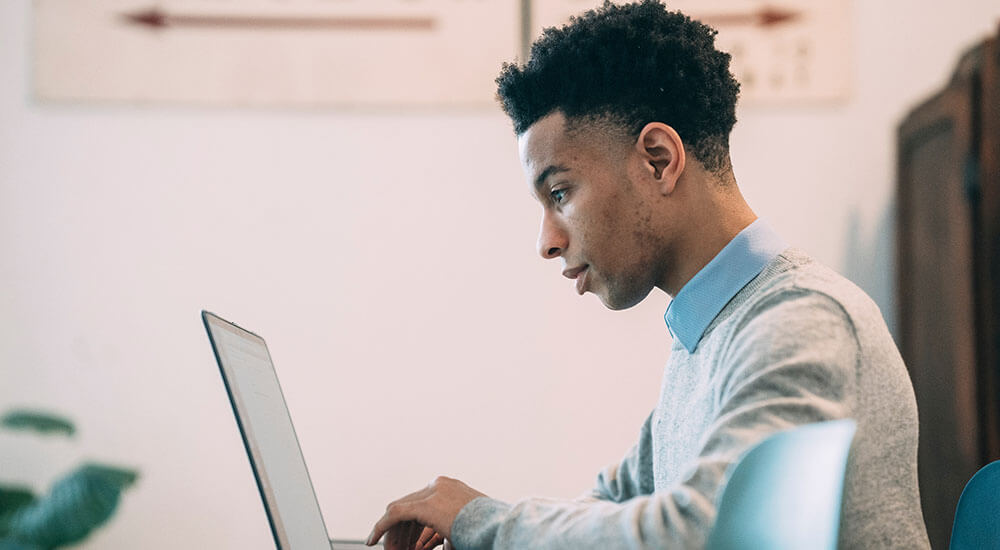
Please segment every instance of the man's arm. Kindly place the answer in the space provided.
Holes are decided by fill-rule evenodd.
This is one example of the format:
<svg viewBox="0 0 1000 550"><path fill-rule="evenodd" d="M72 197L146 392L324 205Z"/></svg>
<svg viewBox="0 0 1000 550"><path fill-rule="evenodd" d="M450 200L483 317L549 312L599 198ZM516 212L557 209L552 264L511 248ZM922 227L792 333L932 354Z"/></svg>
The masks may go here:
<svg viewBox="0 0 1000 550"><path fill-rule="evenodd" d="M804 293L790 298L787 294L765 305L739 330L721 359L731 366L720 397L720 413L706 434L701 452L680 483L667 490L618 502L576 502L533 498L510 505L485 497L474 499L456 516L452 531L452 541L459 550L567 549L610 548L634 549L702 547L715 518L715 504L727 467L763 438L779 430L818 421L849 416L853 407L858 350L852 323L837 303L821 294Z"/></svg>
<svg viewBox="0 0 1000 550"><path fill-rule="evenodd" d="M622 502L643 494L653 493L652 471L651 434L650 427L652 412L641 427L639 442L632 447L620 462L607 467L599 473L596 486L573 502L582 503L603 501ZM411 520L387 532L387 548L406 548L411 547L420 550L433 548L445 542L445 536L430 527L425 527L417 521ZM456 490L467 498L451 502L456 515L467 502L466 499L474 499L485 495L466 488L460 481L443 478L438 478L423 490L400 500L405 502L419 498L426 499L431 492L449 484L452 489L444 489L441 493ZM445 550L452 548L449 541L445 546ZM372 536L379 535L374 531ZM387 510L386 517L391 514Z"/></svg>
<svg viewBox="0 0 1000 550"><path fill-rule="evenodd" d="M651 425L652 416L651 412L641 427L639 441L628 452L619 463L609 465L598 474L596 485L584 498L595 499L620 503L638 496L651 494L653 490Z"/></svg>
<svg viewBox="0 0 1000 550"><path fill-rule="evenodd" d="M552 550L685 548L703 546L715 518L715 504L727 467L769 434L798 425L850 416L854 403L858 349L852 323L837 303L821 294L794 292L761 305L753 316L749 316L721 357L729 376L722 382L719 413L705 434L699 456L682 475L679 483L668 489L618 502L597 500L581 501L532 498L511 505L483 496L472 498L445 522L435 519L437 526L417 519L451 540L457 550L517 550L526 548ZM611 497L630 494L638 485L615 473L619 482L604 480L598 492ZM436 507L435 503L424 503L423 511Z"/></svg>

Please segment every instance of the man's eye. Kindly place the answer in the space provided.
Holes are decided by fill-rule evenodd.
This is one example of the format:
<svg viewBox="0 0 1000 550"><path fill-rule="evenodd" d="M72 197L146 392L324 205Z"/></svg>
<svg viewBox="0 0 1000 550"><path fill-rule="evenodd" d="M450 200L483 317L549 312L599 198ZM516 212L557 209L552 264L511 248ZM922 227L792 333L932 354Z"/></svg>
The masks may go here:
<svg viewBox="0 0 1000 550"><path fill-rule="evenodd" d="M557 204L562 203L565 198L565 194L567 193L567 189L553 189L550 193L551 199L552 197L553 202Z"/></svg>

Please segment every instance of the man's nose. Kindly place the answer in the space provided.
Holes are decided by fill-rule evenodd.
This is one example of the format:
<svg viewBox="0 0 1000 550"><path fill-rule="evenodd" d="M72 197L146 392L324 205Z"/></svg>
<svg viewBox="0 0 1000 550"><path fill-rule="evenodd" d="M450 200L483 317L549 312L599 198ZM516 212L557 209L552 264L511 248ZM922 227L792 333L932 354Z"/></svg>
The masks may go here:
<svg viewBox="0 0 1000 550"><path fill-rule="evenodd" d="M544 259L553 259L562 255L568 244L568 239L566 233L546 210L542 217L537 246L540 254Z"/></svg>

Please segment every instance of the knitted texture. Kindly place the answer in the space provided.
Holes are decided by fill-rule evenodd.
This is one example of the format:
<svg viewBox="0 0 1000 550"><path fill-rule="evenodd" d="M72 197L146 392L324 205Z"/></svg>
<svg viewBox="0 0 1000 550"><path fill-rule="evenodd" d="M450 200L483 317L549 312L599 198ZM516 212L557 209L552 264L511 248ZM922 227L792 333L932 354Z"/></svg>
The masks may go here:
<svg viewBox="0 0 1000 550"><path fill-rule="evenodd" d="M878 307L854 284L795 249L787 249L733 297L709 326L693 354L675 341L665 370L659 402L642 427L639 440L620 462L602 470L591 494L576 500L530 498L511 505L482 496L463 507L452 527L452 541L458 550L549 550L703 548L715 517L715 506L727 467L769 434L798 425L839 418L854 418L858 426L846 473L839 547L871 549L930 548L921 514L917 481L917 412L911 382Z"/></svg>

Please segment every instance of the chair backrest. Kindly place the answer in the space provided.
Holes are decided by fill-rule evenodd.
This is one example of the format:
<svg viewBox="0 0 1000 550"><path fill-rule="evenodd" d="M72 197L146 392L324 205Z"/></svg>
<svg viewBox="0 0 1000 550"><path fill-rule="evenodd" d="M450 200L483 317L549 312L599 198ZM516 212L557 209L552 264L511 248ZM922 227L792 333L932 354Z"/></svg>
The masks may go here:
<svg viewBox="0 0 1000 550"><path fill-rule="evenodd" d="M765 548L772 550L806 549L811 550L836 549L845 469L856 426L854 420L846 419L805 425L772 435L754 447L729 469L725 486L718 501L716 522L710 534L707 549L714 550Z"/></svg>
<svg viewBox="0 0 1000 550"><path fill-rule="evenodd" d="M982 467L968 482L961 495L957 507L950 542L950 550L969 550L1000 549L1000 459Z"/></svg>

